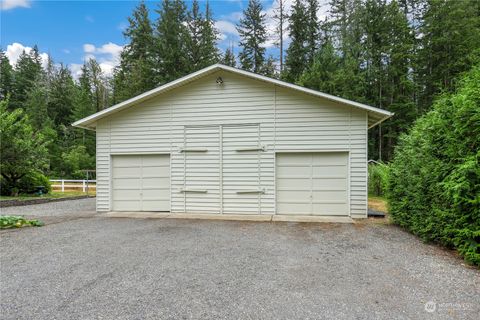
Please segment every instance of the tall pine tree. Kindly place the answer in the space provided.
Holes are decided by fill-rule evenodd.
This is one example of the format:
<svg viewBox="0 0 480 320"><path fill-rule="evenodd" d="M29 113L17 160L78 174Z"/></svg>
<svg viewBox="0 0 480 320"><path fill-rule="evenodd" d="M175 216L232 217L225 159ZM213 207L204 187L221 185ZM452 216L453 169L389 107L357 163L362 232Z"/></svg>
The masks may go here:
<svg viewBox="0 0 480 320"><path fill-rule="evenodd" d="M125 46L120 57L120 65L116 68L113 82L115 91L114 93L115 103L117 103L154 88L156 86L155 77L154 45L154 41L152 24L149 17L149 12L143 0L134 10L132 14L128 19L129 25L123 33L128 42Z"/></svg>
<svg viewBox="0 0 480 320"><path fill-rule="evenodd" d="M156 74L156 83L162 84L176 79L189 73L190 69L189 60L187 53L187 45L189 36L187 28L185 24L187 13L185 3L181 0L163 0L157 12L159 16L155 24L155 61L158 67Z"/></svg>
<svg viewBox="0 0 480 320"><path fill-rule="evenodd" d="M266 22L266 15L262 11L262 4L257 0L249 0L248 7L244 10L243 15L237 27L240 37L240 42L239 44L242 49L239 55L239 57L241 68L256 73L261 73L264 71L265 57L265 49L264 45L267 39Z"/></svg>
<svg viewBox="0 0 480 320"><path fill-rule="evenodd" d="M289 19L289 34L291 41L286 53L285 64L285 69L282 78L290 82L296 82L307 67L308 67L307 58L308 51L305 45L307 41L307 28L305 28L305 23L307 16L307 9L302 0L295 0Z"/></svg>
<svg viewBox="0 0 480 320"><path fill-rule="evenodd" d="M187 40L187 44L188 64L189 62L191 72L204 68L219 61L219 53L216 44L218 37L218 33L214 26L214 23L208 2L206 3L205 16L200 12L198 0L194 0L192 4L192 9L188 12L187 19L188 36Z"/></svg>
<svg viewBox="0 0 480 320"><path fill-rule="evenodd" d="M455 88L457 76L461 73L469 70L474 62L479 60L480 50L480 2L476 0L447 1L443 0L426 0L420 32L421 36L421 48L418 53L419 65L418 63L421 89L420 106L421 110L428 110L431 105L434 95L444 90L450 91Z"/></svg>

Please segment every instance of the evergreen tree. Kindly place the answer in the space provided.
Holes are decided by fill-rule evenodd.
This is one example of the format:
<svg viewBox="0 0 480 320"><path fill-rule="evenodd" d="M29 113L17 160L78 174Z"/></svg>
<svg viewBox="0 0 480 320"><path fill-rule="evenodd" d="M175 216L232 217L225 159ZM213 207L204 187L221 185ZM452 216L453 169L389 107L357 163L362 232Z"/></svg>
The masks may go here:
<svg viewBox="0 0 480 320"><path fill-rule="evenodd" d="M28 97L29 90L33 88L35 82L40 80L43 73L42 64L42 60L39 54L37 45L27 54L24 50L15 64L14 81L14 87L9 105L10 108L20 108L24 107L24 104Z"/></svg>
<svg viewBox="0 0 480 320"><path fill-rule="evenodd" d="M272 18L276 22L275 31L277 38L275 44L279 49L279 59L280 75L283 71L284 43L284 38L286 30L286 26L288 17L286 10L285 0L276 0L276 5L274 9L274 14Z"/></svg>
<svg viewBox="0 0 480 320"><path fill-rule="evenodd" d="M46 128L51 126L50 119L48 115L48 94L46 86L45 88L45 83L41 81L37 81L32 88L28 91L27 99L24 104L23 108L25 112L29 117L31 123L34 128L38 130L42 130Z"/></svg>
<svg viewBox="0 0 480 320"><path fill-rule="evenodd" d="M315 54L317 49L317 45L319 36L319 21L318 23L317 13L319 9L319 5L318 0L307 0L307 5L306 36L306 48L308 65L311 65L313 62Z"/></svg>
<svg viewBox="0 0 480 320"><path fill-rule="evenodd" d="M134 9L131 17L128 18L129 25L123 33L128 42L121 54L120 66L116 68L113 82L115 90L115 102L120 102L154 88L156 84L155 80L154 47L154 41L152 24L149 18L149 14L148 9L143 1Z"/></svg>
<svg viewBox="0 0 480 320"><path fill-rule="evenodd" d="M187 16L188 40L186 50L190 66L192 71L196 71L202 68L200 66L202 63L201 42L202 34L204 23L204 18L200 10L198 0L194 0L192 4L192 9L188 11Z"/></svg>
<svg viewBox="0 0 480 320"><path fill-rule="evenodd" d="M219 38L219 33L215 26L215 20L214 22L210 6L207 0L205 11L205 18L202 25L200 53L202 58L199 68L203 68L218 62L221 57L220 53L217 47L217 43Z"/></svg>
<svg viewBox="0 0 480 320"><path fill-rule="evenodd" d="M47 114L49 118L53 120L57 126L63 125L69 127L72 120L72 110L75 85L69 69L62 64L58 67L51 82L49 85L49 94Z"/></svg>
<svg viewBox="0 0 480 320"><path fill-rule="evenodd" d="M219 54L216 45L218 37L218 31L215 29L210 8L207 1L205 12L205 17L200 11L198 1L194 0L192 5L192 9L188 12L187 19L188 34L187 51L189 62L191 72L195 71L213 64L219 61Z"/></svg>
<svg viewBox="0 0 480 320"><path fill-rule="evenodd" d="M305 27L305 23L307 15L307 10L305 5L302 0L295 0L289 19L290 26L289 27L289 34L291 41L287 51L285 62L285 69L282 78L289 82L296 82L304 71L308 67L307 60L308 51L305 45L307 41L307 30Z"/></svg>
<svg viewBox="0 0 480 320"><path fill-rule="evenodd" d="M95 59L89 59L86 63L86 67L88 70L87 74L89 75L92 95L93 101L95 108L96 112L100 111L108 107L109 103L109 92L108 81L103 73L99 64Z"/></svg>
<svg viewBox="0 0 480 320"><path fill-rule="evenodd" d="M242 50L239 54L239 58L242 69L258 73L262 72L264 68L266 48L263 46L267 39L266 24L266 15L262 11L262 6L259 0L249 0L248 7L244 10L242 20L241 18L237 29L241 39L239 44Z"/></svg>
<svg viewBox="0 0 480 320"><path fill-rule="evenodd" d="M420 31L422 35L420 49L418 53L421 91L420 104L421 110L427 110L430 106L434 95L444 90L450 91L454 89L457 75L470 69L474 61L478 59L480 44L480 3L475 0L450 1L430 0L425 3L425 8Z"/></svg>
<svg viewBox="0 0 480 320"><path fill-rule="evenodd" d="M272 78L277 78L277 74L276 70L275 59L270 55L264 64L263 69L261 73L266 76Z"/></svg>
<svg viewBox="0 0 480 320"><path fill-rule="evenodd" d="M156 75L156 83L161 84L174 80L189 73L190 69L189 61L187 53L188 31L185 25L186 19L186 8L185 3L181 0L164 0L156 12L160 14L156 22L155 47L156 61L158 68Z"/></svg>
<svg viewBox="0 0 480 320"><path fill-rule="evenodd" d="M11 94L13 87L13 69L10 64L10 62L8 58L0 48L0 99L5 100L9 94Z"/></svg>
<svg viewBox="0 0 480 320"><path fill-rule="evenodd" d="M235 56L233 52L233 47L231 48L227 48L224 54L222 62L225 65L233 67L236 67L236 63Z"/></svg>
<svg viewBox="0 0 480 320"><path fill-rule="evenodd" d="M316 53L313 64L305 71L299 80L299 84L306 87L317 90L334 95L342 95L343 93L342 88L338 88L337 77L337 73L341 65L341 59L336 53L333 45L328 38L323 44L320 50Z"/></svg>

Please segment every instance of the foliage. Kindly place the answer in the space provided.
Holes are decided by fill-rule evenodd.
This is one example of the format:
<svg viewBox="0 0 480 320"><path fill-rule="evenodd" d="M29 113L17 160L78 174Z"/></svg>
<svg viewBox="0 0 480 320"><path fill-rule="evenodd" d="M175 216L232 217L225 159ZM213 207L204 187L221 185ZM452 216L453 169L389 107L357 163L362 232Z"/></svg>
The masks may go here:
<svg viewBox="0 0 480 320"><path fill-rule="evenodd" d="M223 56L222 62L223 64L228 66L235 67L236 65L235 57L233 52L233 48L227 48Z"/></svg>
<svg viewBox="0 0 480 320"><path fill-rule="evenodd" d="M85 173L80 170L90 170L95 168L95 156L89 155L86 151L86 147L82 145L78 145L70 149L69 151L62 153L62 159L66 168L66 172L71 172L71 177L81 179L85 178Z"/></svg>
<svg viewBox="0 0 480 320"><path fill-rule="evenodd" d="M25 217L17 216L8 216L4 215L6 216L0 216L0 229L17 228L25 227L30 226L35 226L39 227L44 225L41 221L37 220L30 220L23 218Z"/></svg>
<svg viewBox="0 0 480 320"><path fill-rule="evenodd" d="M188 31L186 24L187 18L186 4L180 0L163 0L156 12L160 15L155 24L155 63L157 64L156 83L160 84L172 81L188 73L190 69L187 53Z"/></svg>
<svg viewBox="0 0 480 320"><path fill-rule="evenodd" d="M408 134L402 137L390 167L390 180L388 190L388 196L391 214L394 222L427 240L437 242L451 248L456 248L459 252L469 262L480 265L480 66L477 66L465 76L456 94L446 94L436 100L433 110L417 121Z"/></svg>
<svg viewBox="0 0 480 320"><path fill-rule="evenodd" d="M48 178L44 175L38 172L32 171L17 180L14 184L10 181L0 177L0 194L6 196L16 196L20 194L24 194L29 195L33 194L38 191L37 188L39 187L43 187L45 193L50 193L52 189L51 184Z"/></svg>
<svg viewBox="0 0 480 320"><path fill-rule="evenodd" d="M388 169L389 169L388 165L381 163L370 163L368 166L368 191L370 195L384 197L388 186Z"/></svg>
<svg viewBox="0 0 480 320"><path fill-rule="evenodd" d="M290 82L295 82L307 67L307 49L304 44L307 40L306 28L304 26L304 22L306 18L307 10L305 5L302 0L295 0L289 19L290 26L289 29L289 36L291 40L291 43L287 49L285 61L285 69L282 78Z"/></svg>
<svg viewBox="0 0 480 320"><path fill-rule="evenodd" d="M265 61L265 49L264 45L267 39L266 20L266 14L262 12L263 8L259 0L249 0L248 6L243 13L243 17L240 21L237 29L240 36L240 41L239 45L243 50L239 53L239 57L241 68L256 73L263 73Z"/></svg>
<svg viewBox="0 0 480 320"><path fill-rule="evenodd" d="M29 174L43 170L47 164L48 154L47 147L50 141L46 140L44 136L41 132L35 131L30 122L28 116L25 115L22 109L16 109L11 112L7 110L8 101L2 101L0 104L0 137L1 141L0 152L2 160L0 164L0 170L2 178L8 186L16 186L19 180Z"/></svg>

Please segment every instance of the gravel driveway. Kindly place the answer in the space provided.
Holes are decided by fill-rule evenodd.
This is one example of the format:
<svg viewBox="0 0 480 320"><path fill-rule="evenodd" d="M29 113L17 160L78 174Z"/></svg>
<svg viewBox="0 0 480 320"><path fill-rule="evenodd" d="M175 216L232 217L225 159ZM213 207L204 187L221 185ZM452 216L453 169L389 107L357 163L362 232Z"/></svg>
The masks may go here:
<svg viewBox="0 0 480 320"><path fill-rule="evenodd" d="M95 198L85 198L87 199L70 200L23 206L16 206L0 208L0 215L20 215L25 217L38 219L47 224L57 223L82 218L91 217L95 215Z"/></svg>
<svg viewBox="0 0 480 320"><path fill-rule="evenodd" d="M104 218L96 216L62 222L41 227L0 232L1 286L0 313L3 319L202 319L210 318L229 319L386 319L478 319L480 299L480 271L464 265L462 261L451 253L434 246L425 245L413 236L395 227L368 223L359 225L337 224L257 223L160 219L138 219ZM435 311L425 312L425 304L430 301Z"/></svg>

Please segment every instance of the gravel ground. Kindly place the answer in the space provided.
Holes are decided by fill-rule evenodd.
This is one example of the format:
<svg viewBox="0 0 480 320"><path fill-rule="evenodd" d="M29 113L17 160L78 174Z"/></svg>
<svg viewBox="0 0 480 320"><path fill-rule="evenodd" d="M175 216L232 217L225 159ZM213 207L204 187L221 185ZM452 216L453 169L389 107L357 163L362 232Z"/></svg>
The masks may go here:
<svg viewBox="0 0 480 320"><path fill-rule="evenodd" d="M1 287L0 312L3 319L245 319L477 319L480 312L480 271L463 264L462 260L451 253L435 246L426 245L413 236L395 227L370 223L354 224L257 223L160 219L132 219L89 217L45 226L0 232ZM435 310L427 313L424 305L430 301Z"/></svg>
<svg viewBox="0 0 480 320"><path fill-rule="evenodd" d="M85 198L87 199L70 200L31 205L23 206L16 206L0 208L0 214L5 215L16 215L42 217L50 217L87 216L95 214L95 198Z"/></svg>

